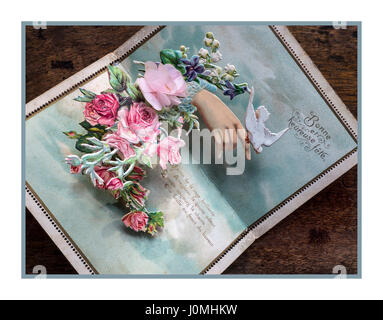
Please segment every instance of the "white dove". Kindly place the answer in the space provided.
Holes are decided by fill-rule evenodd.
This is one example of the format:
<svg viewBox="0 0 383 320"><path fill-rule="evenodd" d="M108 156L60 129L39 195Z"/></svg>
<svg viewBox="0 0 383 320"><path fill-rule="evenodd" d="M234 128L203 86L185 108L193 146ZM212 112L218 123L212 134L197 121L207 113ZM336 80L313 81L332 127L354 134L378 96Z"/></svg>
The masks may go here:
<svg viewBox="0 0 383 320"><path fill-rule="evenodd" d="M275 142L281 138L281 136L290 128L287 128L277 133L273 133L268 129L266 128L264 123L268 120L270 114L264 106L259 106L255 112L253 104L254 91L254 87L250 91L250 95L245 117L245 124L248 136L247 137L248 142L250 142L257 153L259 153L263 151L262 145L269 147Z"/></svg>

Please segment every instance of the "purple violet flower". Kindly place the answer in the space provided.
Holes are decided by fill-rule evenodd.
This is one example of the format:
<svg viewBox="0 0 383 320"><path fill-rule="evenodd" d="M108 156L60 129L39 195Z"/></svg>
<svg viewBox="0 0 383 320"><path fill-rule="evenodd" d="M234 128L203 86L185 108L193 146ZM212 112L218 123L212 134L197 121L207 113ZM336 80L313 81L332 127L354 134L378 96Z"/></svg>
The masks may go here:
<svg viewBox="0 0 383 320"><path fill-rule="evenodd" d="M194 80L197 76L198 73L202 74L205 70L204 66L203 65L199 63L199 57L195 55L194 55L189 59L181 59L181 63L182 61L186 66L186 71L185 76L187 77L187 81L190 82Z"/></svg>
<svg viewBox="0 0 383 320"><path fill-rule="evenodd" d="M227 89L225 90L224 90L223 94L226 95L230 96L230 100L231 100L236 96L235 89L234 85L229 81L227 79L225 82L225 85Z"/></svg>
<svg viewBox="0 0 383 320"><path fill-rule="evenodd" d="M224 90L223 94L226 95L230 96L230 100L231 100L236 96L245 92L246 90L246 86L242 86L242 87L238 85L234 85L234 84L227 80L226 79L225 84L226 90Z"/></svg>

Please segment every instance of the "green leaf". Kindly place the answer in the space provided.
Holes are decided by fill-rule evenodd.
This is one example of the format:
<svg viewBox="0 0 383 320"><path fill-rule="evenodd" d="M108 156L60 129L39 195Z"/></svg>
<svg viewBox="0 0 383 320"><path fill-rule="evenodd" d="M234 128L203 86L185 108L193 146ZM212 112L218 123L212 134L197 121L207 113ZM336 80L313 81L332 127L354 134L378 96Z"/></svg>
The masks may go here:
<svg viewBox="0 0 383 320"><path fill-rule="evenodd" d="M100 131L105 132L105 126L98 124L94 126L93 126L87 121L85 120L78 124L88 131ZM98 129L99 130L94 130L94 129Z"/></svg>
<svg viewBox="0 0 383 320"><path fill-rule="evenodd" d="M98 124L94 126L93 126L88 122L85 120L78 124L81 126L86 130L87 130L89 135L97 137L99 139L106 133L106 129L105 126Z"/></svg>
<svg viewBox="0 0 383 320"><path fill-rule="evenodd" d="M131 157L127 160L126 161L127 164L129 165L137 161L137 157L136 156L132 156L134 157Z"/></svg>
<svg viewBox="0 0 383 320"><path fill-rule="evenodd" d="M178 106L180 107L179 108L184 114L185 117L187 115L188 118L189 114L191 114L197 110L198 109L194 106L190 104L182 104Z"/></svg>
<svg viewBox="0 0 383 320"><path fill-rule="evenodd" d="M148 229L147 232L152 235L154 235L157 231L157 226L164 227L163 214L163 213L159 211L157 212L147 212L147 213L149 217L148 225Z"/></svg>
<svg viewBox="0 0 383 320"><path fill-rule="evenodd" d="M94 99L86 96L79 96L73 99L76 101L81 102L92 102L93 100Z"/></svg>
<svg viewBox="0 0 383 320"><path fill-rule="evenodd" d="M87 136L88 137L94 136L91 134L87 134L82 136L76 141L75 148L80 151L86 153L91 153L95 151L83 145L84 144L89 144L91 143L87 140Z"/></svg>
<svg viewBox="0 0 383 320"><path fill-rule="evenodd" d="M179 61L182 57L182 55L181 51L177 50L169 49L165 49L160 52L160 54L161 62L164 64L171 64L175 66L179 65Z"/></svg>
<svg viewBox="0 0 383 320"><path fill-rule="evenodd" d="M140 158L140 162L145 165L149 167L150 168L152 168L151 159L151 158L144 154L142 154Z"/></svg>
<svg viewBox="0 0 383 320"><path fill-rule="evenodd" d="M116 123L111 127L109 127L109 130L114 131L114 132L117 131L118 127L118 122L114 122Z"/></svg>
<svg viewBox="0 0 383 320"><path fill-rule="evenodd" d="M78 124L81 126L85 129L87 130L93 126L88 122L85 120L80 123Z"/></svg>
<svg viewBox="0 0 383 320"><path fill-rule="evenodd" d="M85 95L83 96L79 96L74 99L75 101L82 102L89 102L93 101L93 100L96 96L96 94L92 92L82 88L79 88L80 92Z"/></svg>
<svg viewBox="0 0 383 320"><path fill-rule="evenodd" d="M132 103L132 99L129 95L129 97L123 97L119 98L119 102L120 106L130 106Z"/></svg>
<svg viewBox="0 0 383 320"><path fill-rule="evenodd" d="M127 77L127 76L122 70L115 66L108 66L108 69L109 81L112 88L117 91L120 92L124 91L126 89Z"/></svg>
<svg viewBox="0 0 383 320"><path fill-rule="evenodd" d="M103 91L100 93L105 94L110 93L114 94L118 94L118 92L116 90L112 89L108 89Z"/></svg>
<svg viewBox="0 0 383 320"><path fill-rule="evenodd" d="M94 127L89 128L89 130L87 131L101 134L104 134L105 133L105 129L104 128L100 128L96 126Z"/></svg>
<svg viewBox="0 0 383 320"><path fill-rule="evenodd" d="M178 60L179 61L183 56L182 52L179 50L174 50L176 56Z"/></svg>
<svg viewBox="0 0 383 320"><path fill-rule="evenodd" d="M141 93L134 85L129 83L126 88L128 93L130 97L134 100L142 99L143 98Z"/></svg>
<svg viewBox="0 0 383 320"><path fill-rule="evenodd" d="M224 86L219 83L214 84L221 90L225 90L225 88L223 87Z"/></svg>
<svg viewBox="0 0 383 320"><path fill-rule="evenodd" d="M163 227L164 225L163 217L163 213L160 211L156 211L158 212L149 212L149 219L150 219L149 223Z"/></svg>
<svg viewBox="0 0 383 320"><path fill-rule="evenodd" d="M85 97L92 98L92 101L96 96L96 94L92 92L82 88L79 88L80 92L83 93L83 94Z"/></svg>
<svg viewBox="0 0 383 320"><path fill-rule="evenodd" d="M192 119L188 122L188 126L187 135L190 133L193 128L194 125L194 121Z"/></svg>
<svg viewBox="0 0 383 320"><path fill-rule="evenodd" d="M216 65L209 63L205 63L204 66L206 68L213 68L213 69L217 68L217 65Z"/></svg>
<svg viewBox="0 0 383 320"><path fill-rule="evenodd" d="M179 63L176 67L176 69L180 71L182 75L186 74L186 67L184 65L180 64Z"/></svg>

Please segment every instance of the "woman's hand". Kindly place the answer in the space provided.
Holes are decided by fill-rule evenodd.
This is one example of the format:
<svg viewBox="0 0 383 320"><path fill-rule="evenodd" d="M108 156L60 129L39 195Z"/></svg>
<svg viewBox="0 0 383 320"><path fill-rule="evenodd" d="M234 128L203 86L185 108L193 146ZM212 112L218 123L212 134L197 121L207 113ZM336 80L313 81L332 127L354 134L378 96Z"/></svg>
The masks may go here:
<svg viewBox="0 0 383 320"><path fill-rule="evenodd" d="M216 146L221 154L223 148L230 150L236 148L238 139L239 138L244 147L247 160L251 160L250 145L246 139L247 134L240 121L230 109L215 95L206 90L202 90L195 95L191 103L196 106L203 120L206 124L210 131L212 131L215 141Z"/></svg>

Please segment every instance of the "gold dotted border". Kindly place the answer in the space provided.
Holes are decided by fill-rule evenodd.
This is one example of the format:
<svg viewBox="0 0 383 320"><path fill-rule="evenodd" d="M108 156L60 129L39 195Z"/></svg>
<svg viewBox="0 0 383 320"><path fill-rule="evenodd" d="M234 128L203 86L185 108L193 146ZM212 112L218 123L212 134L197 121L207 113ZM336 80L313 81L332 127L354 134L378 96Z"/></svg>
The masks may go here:
<svg viewBox="0 0 383 320"><path fill-rule="evenodd" d="M84 258L85 256L80 250L74 242L63 230L61 226L50 212L49 210L38 197L28 183L26 183L25 190L27 193L36 204L47 219L52 225L66 243L66 244L73 252L89 272L90 275L94 275L99 274L89 261Z"/></svg>
<svg viewBox="0 0 383 320"><path fill-rule="evenodd" d="M303 192L308 189L313 185L318 182L329 173L357 152L357 147L352 150L343 157L336 162L313 179L298 190L293 194L278 205L251 225L234 240L219 256L215 258L213 262L206 267L200 274L205 274L214 266L228 253L245 237L252 231L259 226L268 220L272 216L289 203L295 198L299 196Z"/></svg>
<svg viewBox="0 0 383 320"><path fill-rule="evenodd" d="M336 105L327 94L326 92L319 83L299 56L294 49L286 39L277 26L273 25L269 27L275 33L277 37L288 51L293 58L309 79L325 101L329 105L331 109L336 115L341 122L343 124L356 143L358 139L357 134L347 121L346 119Z"/></svg>
<svg viewBox="0 0 383 320"><path fill-rule="evenodd" d="M299 195L330 172L344 161L357 152L357 148L354 149L300 189L295 193L270 211L254 223L237 237L214 261L205 268L200 274L205 274L215 265L253 230L260 225ZM326 93L294 50L287 41L279 30L277 26L269 26L282 42L311 81L331 108L346 127L353 138L357 141L357 134L348 123L334 103ZM91 274L95 276L96 272L85 260L83 256L76 247L76 245L69 239L49 213L36 197L34 193L25 186L26 191L31 197L69 246ZM106 71L107 66L104 67L93 73L66 90L65 90L52 99L27 114L25 119L27 119L46 108L59 99L77 88L81 85L93 79L102 73ZM123 60L154 35L165 27L160 25L152 31L120 57L110 63L109 65Z"/></svg>
<svg viewBox="0 0 383 320"><path fill-rule="evenodd" d="M289 197L255 222L243 232L210 264L200 273L205 274L211 269L227 254L236 246L253 230L260 225L265 222L282 208L303 192L309 188L342 163L347 159L357 152L357 148L355 148L332 165ZM281 42L301 69L311 82L323 98L357 144L358 139L357 134L350 125L337 107L313 75L297 53L287 40L277 26L273 25L270 28Z"/></svg>
<svg viewBox="0 0 383 320"><path fill-rule="evenodd" d="M27 121L31 117L48 107L61 98L72 92L82 85L90 81L98 76L102 73L105 72L108 66L120 62L127 57L139 47L162 29L165 27L163 26L159 26L155 28L138 42L133 46L127 50L124 54L98 70L79 81L69 88L63 91L56 96L30 112L26 114Z"/></svg>
<svg viewBox="0 0 383 320"><path fill-rule="evenodd" d="M75 90L80 86L98 76L102 73L106 71L108 65L111 65L115 63L120 62L127 57L139 47L157 33L165 27L163 26L158 26L145 36L133 46L127 50L124 54L98 70L86 77L69 88L63 91L56 96L45 103L26 114L26 121L30 118L50 106L55 102L69 93ZM75 254L91 275L96 275L98 272L85 257L85 256L70 237L65 232L53 215L33 190L26 180L25 191L37 205L41 211L56 230L66 243L68 246Z"/></svg>

